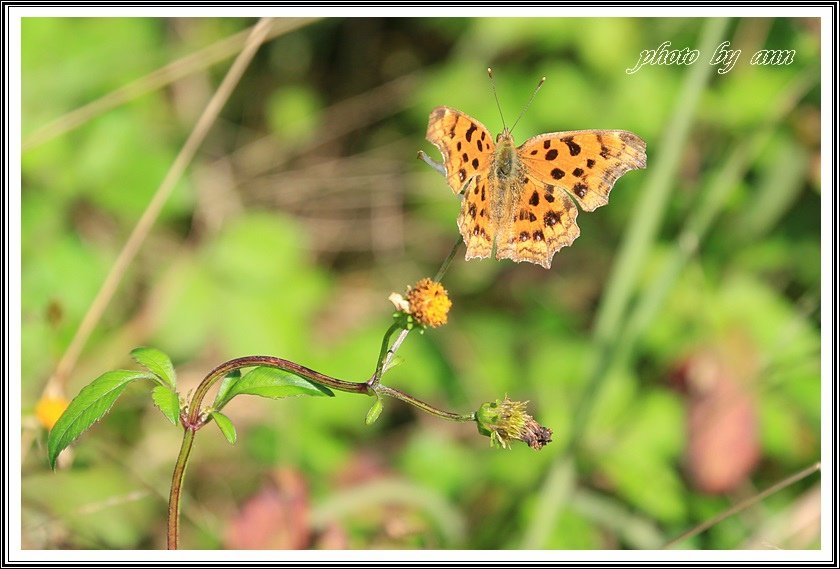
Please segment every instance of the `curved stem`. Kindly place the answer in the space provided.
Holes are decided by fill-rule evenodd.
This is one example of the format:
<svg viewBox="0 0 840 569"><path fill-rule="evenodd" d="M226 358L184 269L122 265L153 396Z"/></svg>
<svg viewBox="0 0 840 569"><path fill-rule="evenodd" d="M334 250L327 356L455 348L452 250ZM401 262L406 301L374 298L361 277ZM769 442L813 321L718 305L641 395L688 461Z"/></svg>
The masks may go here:
<svg viewBox="0 0 840 569"><path fill-rule="evenodd" d="M270 356L247 356L227 361L213 369L198 386L190 404L187 421L189 425L198 425L200 418L201 403L209 390L216 382L230 372L240 368L262 366L272 367L290 372L332 389L345 392L372 395L373 392L367 382L349 382L331 377L286 359Z"/></svg>
<svg viewBox="0 0 840 569"><path fill-rule="evenodd" d="M375 388L379 394L393 397L416 407L433 415L449 420L457 422L466 422L475 421L475 413L463 414L458 414L438 409L397 389L380 384Z"/></svg>
<svg viewBox="0 0 840 569"><path fill-rule="evenodd" d="M184 436L173 474L172 485L171 483L168 513L167 548L171 550L179 548L179 530L180 506L183 482L196 431L193 428L185 427L184 432Z"/></svg>

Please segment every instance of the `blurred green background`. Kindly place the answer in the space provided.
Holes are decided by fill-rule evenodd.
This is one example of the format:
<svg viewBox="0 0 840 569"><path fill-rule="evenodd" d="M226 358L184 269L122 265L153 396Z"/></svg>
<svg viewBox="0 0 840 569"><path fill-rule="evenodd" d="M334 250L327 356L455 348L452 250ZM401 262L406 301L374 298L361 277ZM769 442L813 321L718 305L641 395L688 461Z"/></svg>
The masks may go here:
<svg viewBox="0 0 840 569"><path fill-rule="evenodd" d="M659 545L812 463L820 457L820 177L819 20L807 19L352 19L305 21L289 32L278 28L254 59L152 230L64 386L67 398L107 369L134 366L127 355L134 346L152 345L173 356L183 395L217 364L236 356L270 353L350 381L369 378L392 311L387 295L435 272L457 236L458 201L440 176L415 158L418 149L440 158L424 137L430 109L447 104L474 116L496 134L502 125L485 73L493 66L502 107L509 124L522 109L540 76L548 79L514 133L519 142L542 132L598 128L633 130L647 142L648 169L628 173L617 182L608 206L578 218L582 237L557 255L550 271L523 262L464 261L462 248L444 280L454 304L448 326L409 337L385 382L443 408L465 413L508 393L554 432L554 442L538 453L519 443L510 451L493 450L472 425L446 423L391 399L375 426L363 424L371 399L353 395L273 401L241 396L227 408L240 440L230 447L214 426L200 432L187 475L181 537L185 548L651 548ZM217 57L204 48L248 29L254 19L24 19L22 25L22 236L23 548L164 548L167 493L181 434L152 406L145 388L130 387L106 418L80 439L57 474L47 468L44 430L33 417L45 386L118 253L239 48ZM819 476L811 476L676 547L693 548L819 548ZM641 51L665 42L702 51L694 66L648 66L628 76ZM78 126L44 136L48 124L69 125L70 112L116 91L116 103L82 116ZM744 51L732 71L719 75L707 61L723 40ZM749 57L758 49L796 49L793 64L750 66ZM147 74L171 64L161 81Z"/></svg>

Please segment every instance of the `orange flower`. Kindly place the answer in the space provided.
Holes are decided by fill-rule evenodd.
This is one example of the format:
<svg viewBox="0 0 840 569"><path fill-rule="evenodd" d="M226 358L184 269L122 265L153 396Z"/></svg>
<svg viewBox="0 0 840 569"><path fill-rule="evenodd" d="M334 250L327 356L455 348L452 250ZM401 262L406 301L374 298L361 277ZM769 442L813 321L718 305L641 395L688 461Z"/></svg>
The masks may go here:
<svg viewBox="0 0 840 569"><path fill-rule="evenodd" d="M446 324L448 312L452 304L445 289L440 283L424 277L412 288L407 292L408 311L421 325L432 327L436 327Z"/></svg>
<svg viewBox="0 0 840 569"><path fill-rule="evenodd" d="M49 430L52 428L68 406L69 402L62 397L52 397L46 396L39 401L35 408L35 414L38 420L43 426Z"/></svg>

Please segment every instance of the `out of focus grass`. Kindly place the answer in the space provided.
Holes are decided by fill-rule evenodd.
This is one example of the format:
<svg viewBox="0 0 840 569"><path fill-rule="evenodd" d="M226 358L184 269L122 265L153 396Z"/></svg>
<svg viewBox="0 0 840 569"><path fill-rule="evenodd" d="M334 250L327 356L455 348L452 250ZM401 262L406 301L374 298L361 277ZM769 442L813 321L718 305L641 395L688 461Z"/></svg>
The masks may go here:
<svg viewBox="0 0 840 569"><path fill-rule="evenodd" d="M388 382L443 407L466 412L505 394L530 402L536 418L554 429L554 442L538 454L526 448L496 452L469 426L443 424L391 401L375 427L363 425L369 400L345 395L328 400L236 401L228 408L241 436L233 448L210 428L200 436L188 476L183 538L186 547L235 547L229 528L249 521L246 508L270 480L303 480L313 534L293 546L505 548L654 547L819 458L819 258L819 24L806 19L368 19L322 20L274 38L259 53L190 170L172 196L65 386L69 397L104 370L127 366L131 347L152 344L174 357L184 391L225 358L262 353L277 355L342 378L369 377L390 312L387 296L435 270L457 235L458 202L438 175L414 159L417 149L434 150L423 140L429 111L442 103L463 110L497 132L502 125L484 73L492 65L505 117L514 119L541 75L548 80L514 133L519 141L542 132L596 128L633 130L648 142L648 169L621 177L607 207L578 217L582 237L558 254L550 271L525 264L457 259L444 280L454 302L448 326L409 339ZM36 19L23 20L22 379L24 425L32 442L22 466L24 548L161 548L168 486L180 434L136 391L130 389L110 415L75 446L70 468L48 473L42 431L28 421L47 381L113 261L229 63L222 60L122 103L53 138L25 147L40 128L81 106L254 23L244 19ZM815 480L810 478L684 544L700 548L819 548ZM696 444L702 428L691 420L703 393L674 387L710 359L750 412L743 421L710 420L701 427L752 442L759 461L721 493L705 492L697 477L707 476L722 457ZM641 51L665 42L702 50L694 67L652 66L627 76ZM745 52L725 76L706 65L710 51L724 39ZM751 67L748 54L760 49L797 49L792 66ZM778 521L795 515L814 522L795 533L778 528Z"/></svg>

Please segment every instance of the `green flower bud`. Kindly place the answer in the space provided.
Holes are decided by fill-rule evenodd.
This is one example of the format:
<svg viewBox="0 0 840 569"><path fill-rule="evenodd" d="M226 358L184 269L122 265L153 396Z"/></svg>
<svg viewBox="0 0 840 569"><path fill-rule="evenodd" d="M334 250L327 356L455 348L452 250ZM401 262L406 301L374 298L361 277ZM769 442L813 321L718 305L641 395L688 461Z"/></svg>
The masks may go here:
<svg viewBox="0 0 840 569"><path fill-rule="evenodd" d="M491 446L509 449L511 440L518 440L524 442L536 450L540 449L551 441L552 430L542 426L526 413L527 402L512 401L506 396L504 400L485 403L476 411L476 420L479 433L490 437Z"/></svg>

